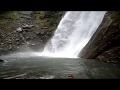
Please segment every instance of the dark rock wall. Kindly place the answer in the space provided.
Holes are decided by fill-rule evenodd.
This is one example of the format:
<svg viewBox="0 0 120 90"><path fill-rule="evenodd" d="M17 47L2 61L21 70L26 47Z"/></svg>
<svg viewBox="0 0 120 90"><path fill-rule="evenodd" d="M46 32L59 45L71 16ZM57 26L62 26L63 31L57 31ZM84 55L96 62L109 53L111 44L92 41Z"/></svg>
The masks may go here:
<svg viewBox="0 0 120 90"><path fill-rule="evenodd" d="M120 63L120 12L118 11L108 11L105 15L105 16L101 24L90 40L86 46L84 47L79 56L83 58L95 59L103 61L108 62Z"/></svg>
<svg viewBox="0 0 120 90"><path fill-rule="evenodd" d="M45 44L49 38L53 35L53 33L55 30L65 12L63 11L6 11L4 12L0 12L0 55L5 54L7 54L15 51L19 51L24 50L22 51L29 50L33 50L38 51L43 49L45 45ZM25 26L28 25L30 26Z"/></svg>

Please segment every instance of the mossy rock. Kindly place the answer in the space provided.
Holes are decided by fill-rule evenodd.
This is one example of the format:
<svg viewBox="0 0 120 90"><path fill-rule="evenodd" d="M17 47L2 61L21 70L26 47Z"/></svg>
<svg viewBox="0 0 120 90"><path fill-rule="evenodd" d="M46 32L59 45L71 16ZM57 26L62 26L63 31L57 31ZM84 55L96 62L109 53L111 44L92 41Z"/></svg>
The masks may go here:
<svg viewBox="0 0 120 90"><path fill-rule="evenodd" d="M34 11L33 14L32 14L35 20L34 23L39 25L42 26L50 26L50 27L55 24L58 25L58 23L65 12L60 11L62 12L56 11Z"/></svg>
<svg viewBox="0 0 120 90"><path fill-rule="evenodd" d="M0 28L4 30L10 30L11 26L16 23L17 23L17 22L19 18L19 13L18 15L17 11L10 11L6 12L1 12L0 15Z"/></svg>

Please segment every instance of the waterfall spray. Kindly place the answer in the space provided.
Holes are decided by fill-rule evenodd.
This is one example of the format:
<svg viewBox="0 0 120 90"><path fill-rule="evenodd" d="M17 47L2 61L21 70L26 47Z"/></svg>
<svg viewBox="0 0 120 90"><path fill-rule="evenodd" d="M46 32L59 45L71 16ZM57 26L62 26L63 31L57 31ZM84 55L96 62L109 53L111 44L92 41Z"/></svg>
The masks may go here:
<svg viewBox="0 0 120 90"><path fill-rule="evenodd" d="M82 49L88 42L92 36L99 26L102 21L104 16L106 12L104 11L71 11L67 12L60 22L53 36L46 45L43 52L44 55L60 57L77 57L80 52Z"/></svg>
<svg viewBox="0 0 120 90"><path fill-rule="evenodd" d="M60 22L56 30L55 31L53 36L48 42L45 46L43 52L26 52L28 53L22 52L14 54L16 55L11 55L14 56L28 57L35 56L42 56L49 57L72 58L78 58L78 56L80 52L83 48L88 42L97 29L101 23L103 19L106 12L107 11L68 11L64 16Z"/></svg>

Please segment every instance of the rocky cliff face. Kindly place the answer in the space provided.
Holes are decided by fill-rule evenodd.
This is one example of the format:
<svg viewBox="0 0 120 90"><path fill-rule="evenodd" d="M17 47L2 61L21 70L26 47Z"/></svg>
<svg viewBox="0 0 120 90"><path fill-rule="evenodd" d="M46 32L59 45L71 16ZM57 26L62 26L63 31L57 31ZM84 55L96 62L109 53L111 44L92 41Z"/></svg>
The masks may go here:
<svg viewBox="0 0 120 90"><path fill-rule="evenodd" d="M120 12L118 11L108 11L105 15L105 16L101 24L90 40L87 45L86 45L82 51L79 56L83 58L95 59L103 61L108 62L120 63Z"/></svg>
<svg viewBox="0 0 120 90"><path fill-rule="evenodd" d="M8 11L4 12L0 12L0 55L5 54L11 53L11 52L19 50L19 51L24 50L41 50L43 49L45 44L47 41L52 35L56 28L58 24L65 12L59 11Z"/></svg>

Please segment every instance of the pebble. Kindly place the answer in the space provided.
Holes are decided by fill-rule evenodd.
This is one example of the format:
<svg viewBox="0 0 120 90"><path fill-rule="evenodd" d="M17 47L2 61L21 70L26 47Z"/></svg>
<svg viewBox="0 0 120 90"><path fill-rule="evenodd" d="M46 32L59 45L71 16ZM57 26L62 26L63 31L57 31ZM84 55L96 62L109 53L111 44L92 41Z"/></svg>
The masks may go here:
<svg viewBox="0 0 120 90"><path fill-rule="evenodd" d="M22 28L20 26L19 29L18 27L16 31L21 32L22 30Z"/></svg>

